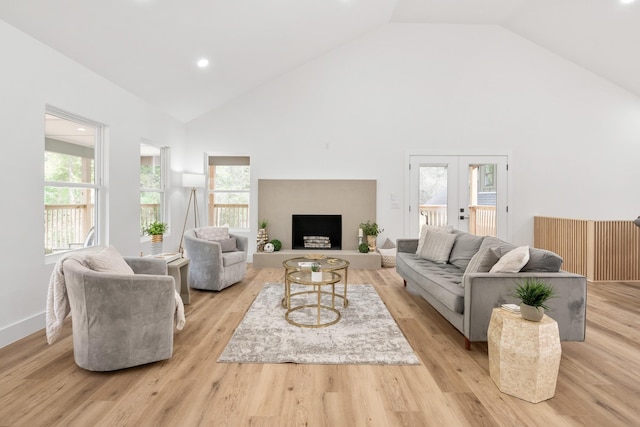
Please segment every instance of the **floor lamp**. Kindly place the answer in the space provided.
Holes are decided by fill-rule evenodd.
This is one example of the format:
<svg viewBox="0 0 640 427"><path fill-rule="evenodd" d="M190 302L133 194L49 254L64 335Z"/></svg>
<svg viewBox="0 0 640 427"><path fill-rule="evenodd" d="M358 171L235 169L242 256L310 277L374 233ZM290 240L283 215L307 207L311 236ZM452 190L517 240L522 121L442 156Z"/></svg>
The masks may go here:
<svg viewBox="0 0 640 427"><path fill-rule="evenodd" d="M193 204L194 220L194 226L196 229L199 225L199 213L197 199L197 188L205 188L205 174L182 173L182 186L190 189L190 195L187 207L179 248L180 255L184 254L183 242L190 209Z"/></svg>

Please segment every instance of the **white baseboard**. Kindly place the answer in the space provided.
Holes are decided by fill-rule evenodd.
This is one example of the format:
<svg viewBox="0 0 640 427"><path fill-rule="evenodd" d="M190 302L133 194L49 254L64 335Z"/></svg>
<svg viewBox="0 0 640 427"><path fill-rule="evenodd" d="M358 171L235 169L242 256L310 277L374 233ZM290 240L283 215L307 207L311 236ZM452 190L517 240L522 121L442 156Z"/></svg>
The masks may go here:
<svg viewBox="0 0 640 427"><path fill-rule="evenodd" d="M46 324L46 317L44 311L33 316L0 329L0 348L4 347L25 337L44 328Z"/></svg>

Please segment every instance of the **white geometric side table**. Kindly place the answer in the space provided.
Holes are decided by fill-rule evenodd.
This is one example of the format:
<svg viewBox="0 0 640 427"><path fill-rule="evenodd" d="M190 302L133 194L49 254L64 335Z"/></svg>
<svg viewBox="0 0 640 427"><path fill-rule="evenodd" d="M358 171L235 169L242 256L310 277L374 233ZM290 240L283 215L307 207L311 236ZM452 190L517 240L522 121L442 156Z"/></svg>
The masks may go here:
<svg viewBox="0 0 640 427"><path fill-rule="evenodd" d="M500 391L527 401L535 403L554 397L561 356L561 347L557 323L551 318L545 315L540 322L533 322L522 319L520 314L509 312L500 308L494 308L492 314L488 330L488 349L490 376Z"/></svg>

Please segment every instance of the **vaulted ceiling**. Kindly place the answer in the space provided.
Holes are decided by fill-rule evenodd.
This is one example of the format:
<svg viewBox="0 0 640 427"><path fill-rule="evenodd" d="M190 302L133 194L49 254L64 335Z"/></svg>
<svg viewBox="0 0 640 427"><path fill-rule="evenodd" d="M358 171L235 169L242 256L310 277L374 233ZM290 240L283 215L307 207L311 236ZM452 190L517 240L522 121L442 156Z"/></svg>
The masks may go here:
<svg viewBox="0 0 640 427"><path fill-rule="evenodd" d="M625 4L618 0L270 0L190 0L172 1L150 0L77 1L69 0L0 0L0 18L136 95L160 107L178 119L186 122L222 105L257 86L324 53L387 23L430 23L499 25L587 69L640 96L640 57L637 46L640 41L640 2ZM195 63L204 56L211 62L207 68L198 68Z"/></svg>

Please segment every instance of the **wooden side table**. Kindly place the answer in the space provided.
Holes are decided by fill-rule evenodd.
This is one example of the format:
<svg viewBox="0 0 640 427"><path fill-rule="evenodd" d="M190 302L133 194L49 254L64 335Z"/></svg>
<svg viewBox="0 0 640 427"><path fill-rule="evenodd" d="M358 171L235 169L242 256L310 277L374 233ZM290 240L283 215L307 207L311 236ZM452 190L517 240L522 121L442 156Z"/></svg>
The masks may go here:
<svg viewBox="0 0 640 427"><path fill-rule="evenodd" d="M188 284L188 276L190 259L185 258L179 258L168 263L167 262L168 274L174 278L176 289L179 292L184 304L190 304L190 290Z"/></svg>
<svg viewBox="0 0 640 427"><path fill-rule="evenodd" d="M488 330L488 349L490 376L501 392L535 403L554 397L561 355L561 348L557 322L545 315L540 322L533 322L522 319L521 314L509 312L500 308L494 308L492 314Z"/></svg>

